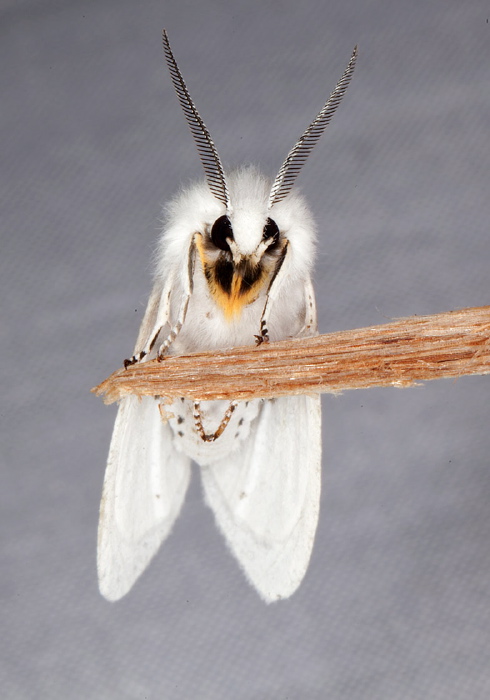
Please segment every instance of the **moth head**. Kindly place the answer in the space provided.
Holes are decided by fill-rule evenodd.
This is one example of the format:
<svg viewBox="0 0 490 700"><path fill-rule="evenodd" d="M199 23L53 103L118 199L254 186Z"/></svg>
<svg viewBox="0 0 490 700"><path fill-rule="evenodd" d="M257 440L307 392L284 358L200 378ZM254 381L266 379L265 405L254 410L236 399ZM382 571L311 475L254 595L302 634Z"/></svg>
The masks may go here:
<svg viewBox="0 0 490 700"><path fill-rule="evenodd" d="M164 270L173 267L183 269L183 242L193 238L196 250L196 269L203 272L211 295L228 320L237 319L246 306L267 293L270 283L284 259L293 284L308 277L313 263L316 234L313 217L305 199L297 190L293 190L286 198L269 209L267 205L272 181L250 165L227 174L231 198L238 205L228 213L210 192L206 182L196 182L183 190L167 204L165 234L159 253L158 269Z"/></svg>
<svg viewBox="0 0 490 700"><path fill-rule="evenodd" d="M283 253L287 239L267 207L270 184L255 168L245 168L229 175L229 190L234 206L227 211L223 208L219 216L208 222L201 233L195 239L203 270L212 296L221 308L228 319L239 316L244 307L251 303L267 290L271 278Z"/></svg>
<svg viewBox="0 0 490 700"><path fill-rule="evenodd" d="M167 33L163 30L163 44L167 63L176 92L197 147L209 188L221 210L220 214L207 224L206 229L199 237L196 244L211 293L229 319L240 313L244 306L253 302L269 283L281 265L289 240L275 212L281 210L281 205L290 200L292 187L304 163L334 114L350 82L357 58L357 46L353 51L349 64L324 106L289 152L271 186L264 192L263 180L250 171L250 178L244 170L238 180L228 182L215 145L191 98L170 46Z"/></svg>

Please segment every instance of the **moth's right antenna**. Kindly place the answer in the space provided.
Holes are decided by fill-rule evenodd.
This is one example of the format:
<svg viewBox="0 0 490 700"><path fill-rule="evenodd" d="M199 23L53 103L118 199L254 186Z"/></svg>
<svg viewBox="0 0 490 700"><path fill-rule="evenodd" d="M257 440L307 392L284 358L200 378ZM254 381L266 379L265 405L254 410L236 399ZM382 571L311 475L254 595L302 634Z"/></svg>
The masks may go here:
<svg viewBox="0 0 490 700"><path fill-rule="evenodd" d="M357 45L354 49L348 65L337 85L322 109L290 151L278 173L272 187L269 198L269 208L286 197L306 160L333 116L348 86L354 70L358 52Z"/></svg>
<svg viewBox="0 0 490 700"><path fill-rule="evenodd" d="M166 60L176 92L188 124L195 141L197 148L206 176L207 182L214 196L226 206L228 211L231 207L223 167L215 146L208 131L191 98L170 46L166 30L163 30L163 44Z"/></svg>

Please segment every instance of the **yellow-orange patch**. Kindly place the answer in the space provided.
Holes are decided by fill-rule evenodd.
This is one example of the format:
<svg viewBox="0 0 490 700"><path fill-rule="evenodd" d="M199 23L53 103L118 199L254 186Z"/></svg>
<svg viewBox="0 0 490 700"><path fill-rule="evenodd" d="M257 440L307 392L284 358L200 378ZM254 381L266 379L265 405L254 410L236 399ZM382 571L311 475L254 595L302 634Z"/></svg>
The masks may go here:
<svg viewBox="0 0 490 700"><path fill-rule="evenodd" d="M196 245L211 295L214 300L222 310L227 320L230 321L240 316L243 308L253 302L258 296L268 276L268 271L262 266L258 278L247 288L243 290L242 283L242 275L236 271L233 272L230 288L229 290L225 290L218 281L215 274L215 261L208 258L203 241L202 235L196 236Z"/></svg>

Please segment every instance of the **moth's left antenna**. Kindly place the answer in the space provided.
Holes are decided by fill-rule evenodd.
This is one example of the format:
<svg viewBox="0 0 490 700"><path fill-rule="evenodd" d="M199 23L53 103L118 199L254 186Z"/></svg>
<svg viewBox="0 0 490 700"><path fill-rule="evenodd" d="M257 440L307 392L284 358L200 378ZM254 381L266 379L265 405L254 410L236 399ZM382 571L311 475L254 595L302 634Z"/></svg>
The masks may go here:
<svg viewBox="0 0 490 700"><path fill-rule="evenodd" d="M173 84L191 132L194 138L210 189L216 198L226 206L228 211L231 207L223 167L213 141L191 98L170 46L166 30L163 30L163 45L167 64L169 69Z"/></svg>

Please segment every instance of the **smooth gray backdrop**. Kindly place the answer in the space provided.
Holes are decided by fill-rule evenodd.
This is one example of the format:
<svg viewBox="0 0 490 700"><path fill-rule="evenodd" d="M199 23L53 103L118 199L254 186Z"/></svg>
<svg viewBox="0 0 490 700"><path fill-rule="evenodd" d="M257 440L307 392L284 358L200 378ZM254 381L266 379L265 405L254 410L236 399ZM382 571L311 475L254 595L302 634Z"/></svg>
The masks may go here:
<svg viewBox="0 0 490 700"><path fill-rule="evenodd" d="M396 317L488 304L490 189L490 4L483 0L232 1L228 0L3 0L0 11L1 119L1 423L0 694L7 699L209 700L334 699L346 700L483 699L490 697L490 473L489 383L486 377L434 382L418 388L359 391L324 399L324 485L320 523L310 568L301 588L291 600L266 607L246 582L203 505L197 470L180 519L159 555L128 597L113 605L98 596L95 563L98 506L115 407L107 407L88 391L130 355L151 286L151 260L163 204L187 180L201 177L203 172L164 64L160 30L166 26L186 80L227 167L253 161L272 177L292 145L319 109L345 68L354 44L359 43L358 66L347 96L297 182L310 200L320 231L315 277L321 332L379 324Z"/></svg>

